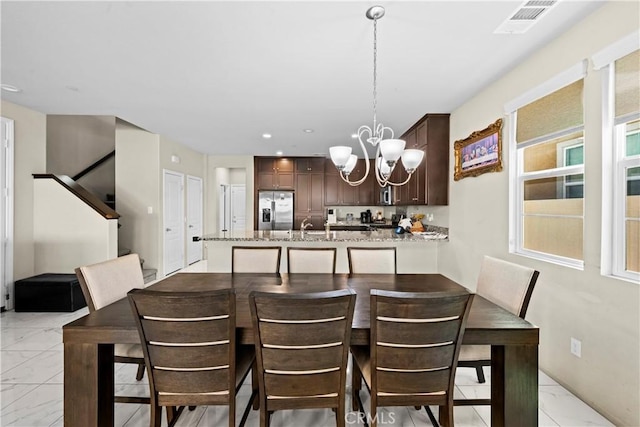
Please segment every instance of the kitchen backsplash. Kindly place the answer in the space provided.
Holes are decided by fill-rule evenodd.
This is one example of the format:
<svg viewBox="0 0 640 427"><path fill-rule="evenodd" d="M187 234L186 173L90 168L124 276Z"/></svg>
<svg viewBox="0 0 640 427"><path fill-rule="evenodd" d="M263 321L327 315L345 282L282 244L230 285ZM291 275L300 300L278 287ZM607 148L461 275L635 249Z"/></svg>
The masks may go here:
<svg viewBox="0 0 640 427"><path fill-rule="evenodd" d="M405 213L410 217L414 214L424 214L425 216L422 221L424 225L431 225L443 227L448 227L449 210L449 206L339 206L335 207L329 207L335 209L338 221L346 220L348 214L353 214L354 220L359 220L361 211L371 210L373 217L378 211L382 212L384 218L390 220L392 215L398 213Z"/></svg>

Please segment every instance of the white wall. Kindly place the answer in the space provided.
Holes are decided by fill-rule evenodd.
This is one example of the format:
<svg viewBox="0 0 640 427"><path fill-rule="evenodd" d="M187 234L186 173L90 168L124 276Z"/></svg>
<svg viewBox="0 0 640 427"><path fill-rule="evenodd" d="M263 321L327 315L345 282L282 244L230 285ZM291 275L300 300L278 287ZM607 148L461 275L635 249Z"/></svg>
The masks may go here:
<svg viewBox="0 0 640 427"><path fill-rule="evenodd" d="M254 213L254 160L253 156L219 156L209 155L207 161L207 178L205 182L205 209L207 213L204 222L204 234L214 233L218 230L219 194L219 189L221 184L232 184L231 179L238 181L243 180L237 175L245 173L246 195L246 206L247 210L246 223L249 229L253 229Z"/></svg>
<svg viewBox="0 0 640 427"><path fill-rule="evenodd" d="M187 204L186 176L189 175L202 178L204 188L203 197L207 197L208 192L207 187L207 156L175 142L160 135L159 166L159 170L157 178L159 183L159 198L162 206L163 196L163 171L164 169L184 174L184 183L183 199L184 207L183 211L185 216L187 211L186 202ZM157 229L159 242L158 274L158 278L162 277L163 268L163 238L164 234L163 227L163 217L162 208L157 212L159 212ZM183 253L185 254L184 266L187 267L186 253L187 255L187 244L186 239L187 233L185 221L185 227L184 231L185 241ZM204 215L203 218L207 218L207 205L206 200L203 200ZM172 160L175 155L180 161L177 163Z"/></svg>
<svg viewBox="0 0 640 427"><path fill-rule="evenodd" d="M47 115L47 140L46 144L47 156L47 173L73 176L111 152L115 149L115 132L116 118L112 116L61 115ZM81 185L104 201L107 194L114 194L115 188L115 160L111 158L77 181Z"/></svg>
<svg viewBox="0 0 640 427"><path fill-rule="evenodd" d="M152 268L159 269L160 252L158 232L159 217L162 207L160 198L159 165L159 136L119 119L116 125L116 209L120 215L119 244L121 248L126 248L139 255L144 261L144 268Z"/></svg>
<svg viewBox="0 0 640 427"><path fill-rule="evenodd" d="M1 104L0 116L14 120L14 262L13 268L14 276L14 281L29 277L34 275L35 262L33 233L34 205L34 181L32 174L46 172L46 115L3 100Z"/></svg>
<svg viewBox="0 0 640 427"><path fill-rule="evenodd" d="M34 183L34 211L33 228L35 259L35 273L65 273L72 274L77 267L116 258L118 242L117 233L117 219L106 219L66 188L53 179L36 179Z"/></svg>
<svg viewBox="0 0 640 427"><path fill-rule="evenodd" d="M486 254L536 268L541 272L526 318L540 327L540 365L542 369L617 425L632 426L640 425L639 405L640 401L640 293L638 284L600 276L601 166L601 75L590 67L585 82L585 153L586 165L585 202L584 271L577 270L510 254L508 228L509 150L505 140L503 151L504 171L454 182L450 173L449 244L442 245L438 258L440 272L474 290L482 256ZM503 104L639 28L639 2L608 2L604 6L452 113L451 118L451 143L487 126L503 115ZM582 340L582 359L570 355L570 336Z"/></svg>

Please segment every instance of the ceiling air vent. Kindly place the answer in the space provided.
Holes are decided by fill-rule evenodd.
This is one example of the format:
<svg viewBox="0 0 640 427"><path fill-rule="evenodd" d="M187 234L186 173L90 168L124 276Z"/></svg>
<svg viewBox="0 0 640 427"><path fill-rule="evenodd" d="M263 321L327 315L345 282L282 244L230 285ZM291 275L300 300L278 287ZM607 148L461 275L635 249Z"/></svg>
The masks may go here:
<svg viewBox="0 0 640 427"><path fill-rule="evenodd" d="M557 0L529 0L520 5L511 16L500 25L494 32L496 34L521 34L529 30L534 24L540 20L542 16L558 2Z"/></svg>

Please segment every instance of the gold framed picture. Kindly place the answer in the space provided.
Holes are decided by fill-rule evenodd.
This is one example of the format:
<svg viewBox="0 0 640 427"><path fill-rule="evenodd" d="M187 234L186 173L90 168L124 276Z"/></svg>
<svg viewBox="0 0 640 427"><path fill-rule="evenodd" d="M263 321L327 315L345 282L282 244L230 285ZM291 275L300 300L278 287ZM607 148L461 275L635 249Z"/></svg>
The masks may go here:
<svg viewBox="0 0 640 427"><path fill-rule="evenodd" d="M469 137L454 142L455 162L454 180L457 181L463 178L471 176L477 176L489 172L496 172L502 170L502 137L501 133L502 125L502 119L499 119L494 123L482 130L473 132Z"/></svg>

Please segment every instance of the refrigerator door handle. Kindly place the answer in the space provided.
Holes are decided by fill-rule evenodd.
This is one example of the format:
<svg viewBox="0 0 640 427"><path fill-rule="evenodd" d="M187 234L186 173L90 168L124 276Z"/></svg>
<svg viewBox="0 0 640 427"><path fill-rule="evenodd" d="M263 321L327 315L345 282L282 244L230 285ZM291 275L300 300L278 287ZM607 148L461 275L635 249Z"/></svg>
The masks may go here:
<svg viewBox="0 0 640 427"><path fill-rule="evenodd" d="M272 200L271 203L271 213L272 211L271 220L271 230L275 230L276 221L276 217L277 213L275 209L276 208L276 204L275 200Z"/></svg>

